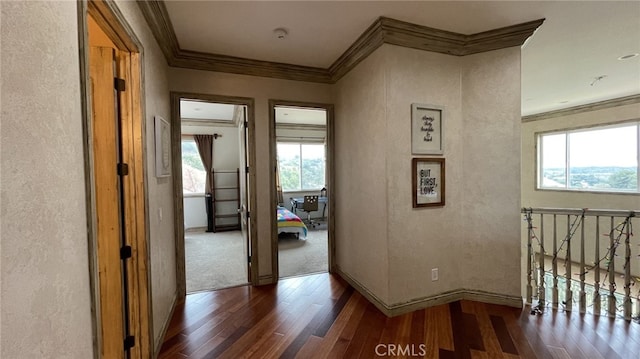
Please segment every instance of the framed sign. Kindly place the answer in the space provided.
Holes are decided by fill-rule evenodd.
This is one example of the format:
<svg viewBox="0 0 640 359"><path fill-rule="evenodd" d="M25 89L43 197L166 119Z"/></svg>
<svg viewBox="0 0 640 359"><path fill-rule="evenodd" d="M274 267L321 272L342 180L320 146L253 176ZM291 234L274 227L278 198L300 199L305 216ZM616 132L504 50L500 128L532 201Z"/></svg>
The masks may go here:
<svg viewBox="0 0 640 359"><path fill-rule="evenodd" d="M413 208L440 206L445 206L445 158L412 158L412 188Z"/></svg>
<svg viewBox="0 0 640 359"><path fill-rule="evenodd" d="M443 127L443 108L438 106L423 104L414 104L412 106L412 154L443 154L443 140L444 136Z"/></svg>
<svg viewBox="0 0 640 359"><path fill-rule="evenodd" d="M155 116L154 120L155 130L155 151L156 173L156 177L166 177L170 176L170 155L171 151L170 140L170 125L166 120L159 116Z"/></svg>

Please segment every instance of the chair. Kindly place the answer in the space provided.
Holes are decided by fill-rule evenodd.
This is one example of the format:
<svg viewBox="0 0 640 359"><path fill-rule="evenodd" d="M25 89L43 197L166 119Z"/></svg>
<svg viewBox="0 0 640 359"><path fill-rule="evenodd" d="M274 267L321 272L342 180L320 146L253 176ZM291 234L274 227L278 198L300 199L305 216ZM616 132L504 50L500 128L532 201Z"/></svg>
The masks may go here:
<svg viewBox="0 0 640 359"><path fill-rule="evenodd" d="M319 210L318 209L318 195L305 195L304 198L303 207L303 211L308 213L307 214L307 220L308 224L314 228L315 228L316 224L315 223L311 218L311 212Z"/></svg>

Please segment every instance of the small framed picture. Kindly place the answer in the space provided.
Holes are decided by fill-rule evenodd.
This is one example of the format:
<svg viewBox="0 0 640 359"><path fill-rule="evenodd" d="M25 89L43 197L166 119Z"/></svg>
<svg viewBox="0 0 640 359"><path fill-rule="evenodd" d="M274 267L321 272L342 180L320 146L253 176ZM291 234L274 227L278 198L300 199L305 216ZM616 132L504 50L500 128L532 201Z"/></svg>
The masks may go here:
<svg viewBox="0 0 640 359"><path fill-rule="evenodd" d="M413 208L443 206L445 205L445 158L412 158L412 188Z"/></svg>
<svg viewBox="0 0 640 359"><path fill-rule="evenodd" d="M412 154L428 154L439 155L443 154L444 149L443 144L444 133L443 126L443 107L432 105L413 103L412 108Z"/></svg>
<svg viewBox="0 0 640 359"><path fill-rule="evenodd" d="M170 176L170 155L171 151L170 136L170 125L166 120L159 116L155 116L154 120L155 132L155 147L156 177L166 177Z"/></svg>

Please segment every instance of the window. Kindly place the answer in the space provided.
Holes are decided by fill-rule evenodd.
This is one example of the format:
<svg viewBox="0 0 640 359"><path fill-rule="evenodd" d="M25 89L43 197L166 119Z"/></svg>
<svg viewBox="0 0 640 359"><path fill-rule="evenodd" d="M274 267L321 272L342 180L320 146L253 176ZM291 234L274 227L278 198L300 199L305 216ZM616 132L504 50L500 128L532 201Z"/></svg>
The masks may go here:
<svg viewBox="0 0 640 359"><path fill-rule="evenodd" d="M639 142L640 132L640 123L636 122L613 126L604 126L595 128L563 131L542 134L538 134L538 189L557 189L591 191L622 192L639 193L638 158L640 154Z"/></svg>
<svg viewBox="0 0 640 359"><path fill-rule="evenodd" d="M206 173L195 142L192 138L187 139L183 138L181 143L182 153L182 165L183 187L183 194L204 194L204 191L206 179Z"/></svg>
<svg viewBox="0 0 640 359"><path fill-rule="evenodd" d="M280 181L283 191L292 191L319 190L325 186L325 144L291 143L277 143L277 149Z"/></svg>

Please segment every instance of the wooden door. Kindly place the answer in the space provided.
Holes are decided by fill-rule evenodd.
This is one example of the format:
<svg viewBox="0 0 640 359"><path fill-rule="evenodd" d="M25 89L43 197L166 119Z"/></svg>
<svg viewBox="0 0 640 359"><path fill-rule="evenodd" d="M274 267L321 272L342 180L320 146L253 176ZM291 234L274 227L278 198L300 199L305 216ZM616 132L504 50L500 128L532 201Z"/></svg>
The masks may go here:
<svg viewBox="0 0 640 359"><path fill-rule="evenodd" d="M116 105L116 97L114 88L115 68L115 52L113 48L91 47L89 51L91 104L92 119L94 184L97 227L97 263L99 280L100 300L99 308L100 316L101 358L124 358L124 348L125 327L123 297L123 278L121 256L121 211L119 177L117 172L118 158L118 135Z"/></svg>
<svg viewBox="0 0 640 359"><path fill-rule="evenodd" d="M248 168L249 164L248 157L248 135L246 106L238 106L241 108L242 116L239 127L239 153L240 159L239 190L240 196L239 207L240 215L241 233L244 240L245 250L249 259L251 258L250 232L249 209L249 177ZM248 282L252 282L251 273L251 260L249 260L247 267L248 272L247 274Z"/></svg>

